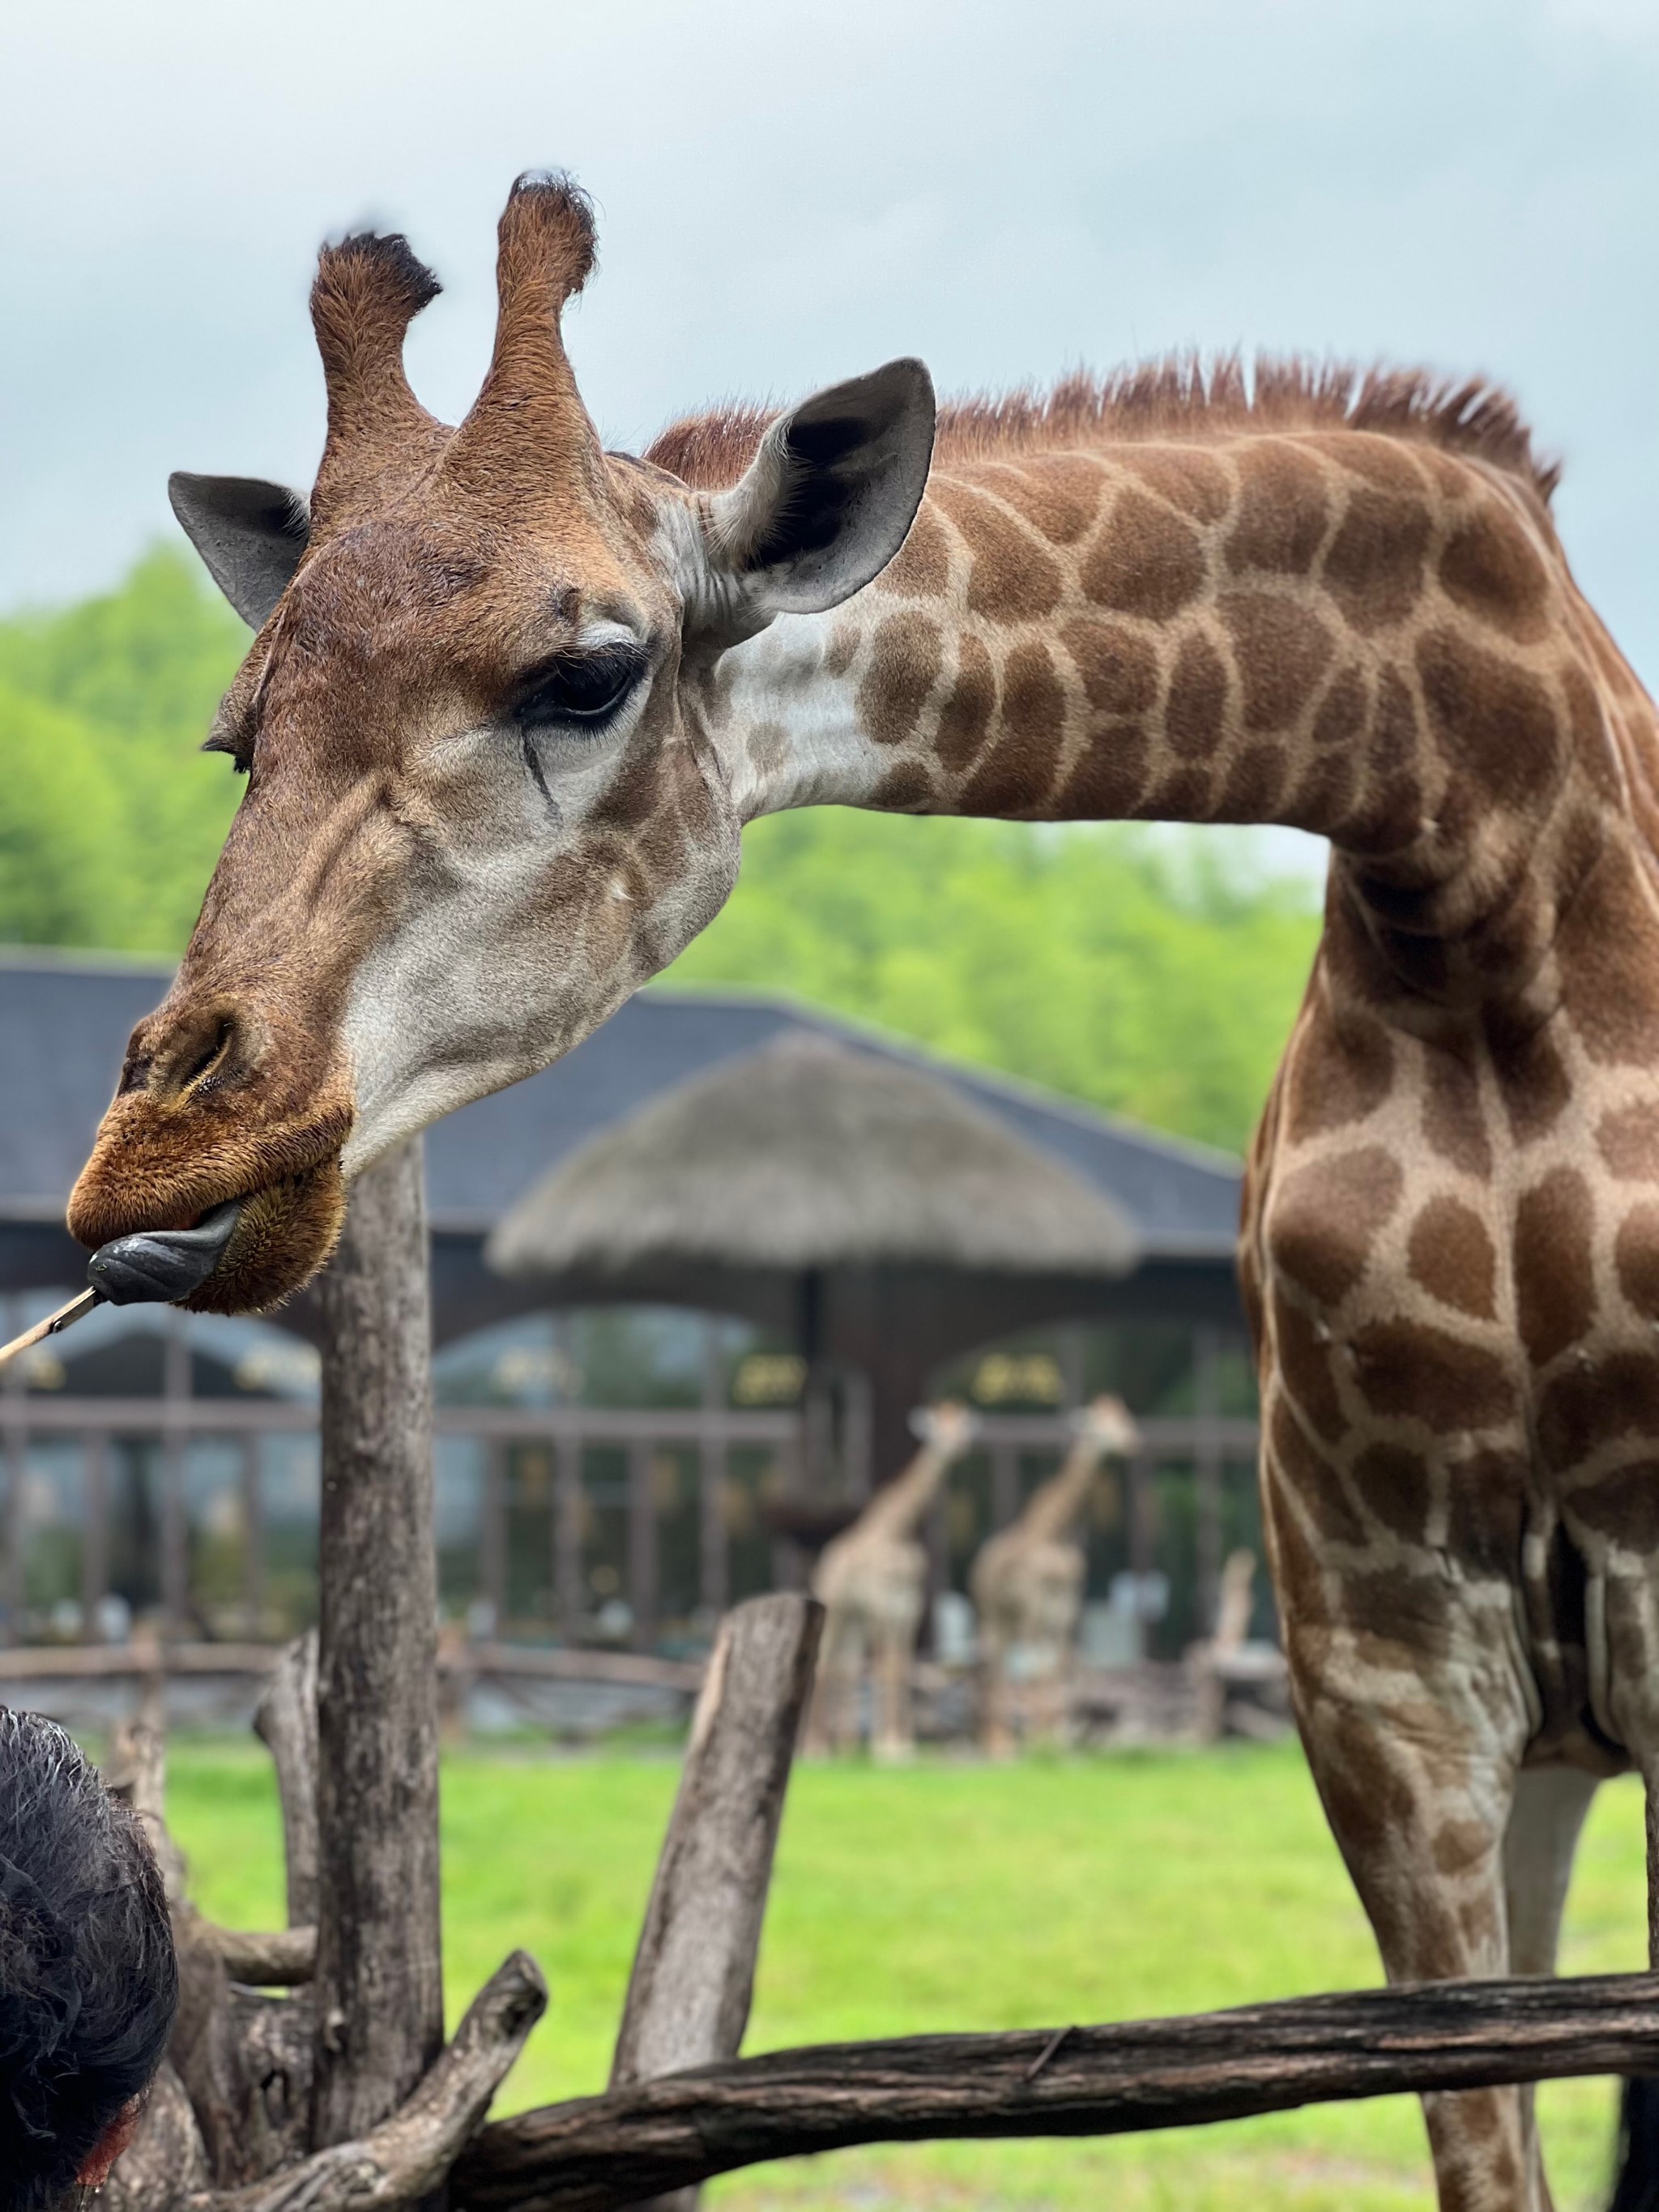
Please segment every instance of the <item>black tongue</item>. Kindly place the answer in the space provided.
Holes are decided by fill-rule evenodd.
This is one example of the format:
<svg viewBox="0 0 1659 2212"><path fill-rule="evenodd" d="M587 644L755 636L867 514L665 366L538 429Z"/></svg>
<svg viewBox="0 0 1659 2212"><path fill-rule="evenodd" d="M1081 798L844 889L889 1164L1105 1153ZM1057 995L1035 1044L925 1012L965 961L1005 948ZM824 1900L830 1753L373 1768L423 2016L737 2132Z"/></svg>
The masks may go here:
<svg viewBox="0 0 1659 2212"><path fill-rule="evenodd" d="M88 1265L88 1279L108 1303L118 1306L142 1303L178 1303L198 1288L216 1269L240 1214L241 1200L229 1200L213 1210L194 1228L187 1231L139 1232L106 1243L93 1255Z"/></svg>

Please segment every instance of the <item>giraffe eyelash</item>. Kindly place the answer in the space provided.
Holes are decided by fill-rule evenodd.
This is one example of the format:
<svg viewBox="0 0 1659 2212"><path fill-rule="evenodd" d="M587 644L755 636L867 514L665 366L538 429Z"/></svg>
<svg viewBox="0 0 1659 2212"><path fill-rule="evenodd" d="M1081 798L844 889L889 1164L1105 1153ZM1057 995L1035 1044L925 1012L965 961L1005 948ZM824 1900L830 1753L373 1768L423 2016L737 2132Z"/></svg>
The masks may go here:
<svg viewBox="0 0 1659 2212"><path fill-rule="evenodd" d="M523 733L546 728L569 727L598 732L608 726L625 704L643 671L646 657L637 647L618 646L588 653L556 656L527 673L518 686L511 710L513 720Z"/></svg>

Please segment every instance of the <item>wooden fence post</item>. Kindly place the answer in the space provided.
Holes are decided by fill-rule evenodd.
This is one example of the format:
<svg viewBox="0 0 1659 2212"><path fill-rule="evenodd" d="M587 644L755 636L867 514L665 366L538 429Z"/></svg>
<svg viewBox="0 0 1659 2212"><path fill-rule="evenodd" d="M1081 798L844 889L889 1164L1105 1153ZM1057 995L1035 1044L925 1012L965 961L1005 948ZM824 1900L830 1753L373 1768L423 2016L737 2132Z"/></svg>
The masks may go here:
<svg viewBox="0 0 1659 2212"><path fill-rule="evenodd" d="M325 1328L322 1376L322 1492L319 1525L318 2021L311 2134L315 2150L363 2136L386 2119L436 2057L442 2043L437 1766L436 1584L433 1496L429 1297L422 1146L410 1140L362 1176L354 1187L342 1245L319 1285Z"/></svg>
<svg viewBox="0 0 1659 2212"><path fill-rule="evenodd" d="M613 2062L612 2089L736 2056L749 2018L756 1960L786 1790L812 1678L823 1612L817 1601L795 1593L751 1599L723 1620L695 1714L682 1776L636 1952ZM651 2202L679 2212L696 2199L692 2187Z"/></svg>

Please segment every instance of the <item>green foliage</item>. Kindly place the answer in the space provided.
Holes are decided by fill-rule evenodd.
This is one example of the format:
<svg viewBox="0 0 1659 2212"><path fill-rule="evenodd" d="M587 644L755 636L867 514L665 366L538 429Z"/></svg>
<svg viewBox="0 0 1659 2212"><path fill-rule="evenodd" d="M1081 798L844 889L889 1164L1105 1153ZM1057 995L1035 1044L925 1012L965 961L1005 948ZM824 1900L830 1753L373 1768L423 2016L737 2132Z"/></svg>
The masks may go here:
<svg viewBox="0 0 1659 2212"><path fill-rule="evenodd" d="M942 1053L998 1067L1146 1123L1237 1151L1247 1142L1302 993L1319 925L1312 887L1240 865L1240 848L1199 830L1167 833L1126 823L1051 830L1004 823L902 818L823 809L766 819L746 832L743 879L728 908L670 971L674 980L781 989L922 1041Z"/></svg>
<svg viewBox="0 0 1659 2212"><path fill-rule="evenodd" d="M747 835L743 880L727 910L672 970L672 981L784 991L1174 1132L1237 1150L1248 1139L1298 999L1318 925L1309 887L1263 875L1211 833L1112 824L1070 830L883 817L823 808L758 823ZM0 621L0 751L7 791L0 825L0 939L164 953L183 947L240 789L224 760L197 753L247 635L182 554L157 550L114 592L63 611Z"/></svg>
<svg viewBox="0 0 1659 2212"><path fill-rule="evenodd" d="M197 750L247 641L245 626L202 585L184 556L160 550L139 563L118 590L68 609L0 622L0 758L5 771L4 812L0 814L0 940L162 953L179 951L186 939L240 790L223 758L200 757Z"/></svg>

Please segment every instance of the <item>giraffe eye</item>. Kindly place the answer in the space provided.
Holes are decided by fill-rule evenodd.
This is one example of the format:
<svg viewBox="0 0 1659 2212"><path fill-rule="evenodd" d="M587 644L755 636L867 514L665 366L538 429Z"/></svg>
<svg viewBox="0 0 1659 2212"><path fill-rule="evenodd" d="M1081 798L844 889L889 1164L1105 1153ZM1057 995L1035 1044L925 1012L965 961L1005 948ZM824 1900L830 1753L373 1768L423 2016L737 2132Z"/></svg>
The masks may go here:
<svg viewBox="0 0 1659 2212"><path fill-rule="evenodd" d="M637 683L643 664L643 654L629 647L609 647L599 652L561 657L541 665L521 681L514 701L512 716L521 729L533 731L572 725L591 730L605 727L615 716Z"/></svg>

